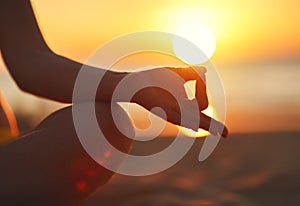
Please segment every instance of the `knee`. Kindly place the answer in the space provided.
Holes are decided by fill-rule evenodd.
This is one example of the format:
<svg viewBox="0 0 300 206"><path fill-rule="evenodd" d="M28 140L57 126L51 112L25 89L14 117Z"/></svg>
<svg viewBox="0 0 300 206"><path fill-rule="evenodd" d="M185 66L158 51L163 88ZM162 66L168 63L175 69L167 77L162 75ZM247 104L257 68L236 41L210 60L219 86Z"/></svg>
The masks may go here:
<svg viewBox="0 0 300 206"><path fill-rule="evenodd" d="M47 145L53 145L53 150L55 150L55 160L47 160L47 167L53 168L48 170L53 174L64 177L56 181L63 187L60 192L71 197L75 195L79 199L85 199L88 194L92 193L95 189L108 181L114 173L103 166L102 161L106 161L110 164L117 168L121 164L123 160L130 151L133 140L131 139L134 135L134 129L131 120L127 114L118 104L102 102L98 102L94 104L88 103L84 103L65 108L54 113L47 118L39 125L38 129L44 133L51 134L45 136L48 141ZM74 122L74 112L89 112L90 108L94 108L94 114L97 126L102 131L103 135L110 144L112 146L125 155L120 158L110 159L114 154L110 148L103 147L103 142L101 142L99 134L89 131L89 125L95 123L82 119L85 123L83 133L81 137ZM86 134L93 136L95 141L90 141L90 145L85 145ZM68 165L63 169L57 165ZM97 153L95 159L93 152ZM48 152L47 148L43 151Z"/></svg>
<svg viewBox="0 0 300 206"><path fill-rule="evenodd" d="M128 153L130 149L132 141L135 135L135 131L131 120L127 113L121 106L116 103L111 103L97 102L95 105L95 110L99 128L102 132L104 136L109 142L113 146L120 151L125 152L123 153Z"/></svg>

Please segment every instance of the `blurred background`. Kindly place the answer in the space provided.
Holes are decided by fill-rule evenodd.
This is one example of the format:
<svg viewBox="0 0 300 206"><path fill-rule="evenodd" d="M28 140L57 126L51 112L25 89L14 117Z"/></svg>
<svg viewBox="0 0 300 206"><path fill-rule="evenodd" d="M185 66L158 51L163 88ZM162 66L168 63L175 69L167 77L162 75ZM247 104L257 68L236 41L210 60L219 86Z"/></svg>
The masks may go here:
<svg viewBox="0 0 300 206"><path fill-rule="evenodd" d="M278 131L299 130L300 114L300 55L300 30L299 23L300 15L298 2L292 0L282 1L260 0L248 1L202 1L196 0L157 1L145 2L134 0L126 1L118 1L80 0L76 1L60 0L33 0L32 2L40 27L49 46L57 53L83 63L93 51L104 43L123 34L138 31L153 30L177 33L188 24L193 26L206 25L212 31L216 46L212 50L211 61L216 67L224 84L227 100L227 118L226 123L232 133L243 133L267 131ZM27 123L21 122L21 128L30 128L50 113L64 105L37 98L31 95L20 92L9 75L2 60L0 66L0 87L3 91L5 97L19 118L25 118ZM176 129L169 124L163 135L172 135ZM189 33L194 32L190 27ZM129 63L126 69L130 69ZM155 61L152 57L151 61Z"/></svg>
<svg viewBox="0 0 300 206"><path fill-rule="evenodd" d="M197 159L204 139L199 138L191 150L183 160L165 172L147 177L127 177L116 174L110 183L99 189L84 205L181 205L298 205L300 185L299 148L300 124L300 9L300 2L293 0L278 1L270 0L223 1L193 0L155 0L149 1L129 0L125 1L117 0L104 1L100 0L31 0L34 10L44 37L52 50L59 54L83 63L93 51L106 42L123 34L137 31L152 30L169 32L179 34L185 33L192 41L203 38L204 33L208 35L206 39L210 39L204 49L208 49L210 59L217 69L223 82L227 100L227 114L226 123L232 135L228 140L222 140L210 158L200 163ZM52 112L66 105L39 98L22 92L18 89L1 60L0 65L0 87L7 101L16 114L21 131L25 132L32 128ZM150 54L130 57L118 66L132 71L142 65L179 64L177 59ZM133 153L151 153L153 149L160 150L170 143L178 130L176 126L168 124L161 136L167 137L143 146L138 143L133 148ZM149 123L147 114L140 108L136 108L132 113L137 126L142 128Z"/></svg>

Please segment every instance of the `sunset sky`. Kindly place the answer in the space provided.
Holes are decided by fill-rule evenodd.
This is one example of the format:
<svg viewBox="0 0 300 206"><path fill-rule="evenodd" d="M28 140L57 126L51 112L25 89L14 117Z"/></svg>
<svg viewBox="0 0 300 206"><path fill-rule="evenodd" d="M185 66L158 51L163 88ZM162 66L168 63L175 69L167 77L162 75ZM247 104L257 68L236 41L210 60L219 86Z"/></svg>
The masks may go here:
<svg viewBox="0 0 300 206"><path fill-rule="evenodd" d="M300 14L300 2L295 0L277 1L265 0L229 1L217 0L213 1L203 0L169 0L163 1L155 0L151 1L129 0L125 1L117 0L104 1L98 0L34 0L32 2L43 34L50 47L56 52L75 60L82 62L98 47L109 40L123 34L137 31L152 30L164 31L173 33L189 22L198 22L211 28L216 38L216 50L211 60L216 66L224 83L227 99L227 124L232 132L245 132L291 130L300 129L300 83L300 28L299 24ZM12 81L2 77L0 86L8 88ZM8 99L17 99L12 95L20 95L14 89L15 93L4 92ZM39 101L35 99L29 101Z"/></svg>
<svg viewBox="0 0 300 206"><path fill-rule="evenodd" d="M183 25L192 21L207 24L214 31L217 41L217 47L216 60L224 62L230 61L256 59L296 57L300 47L300 29L298 25L300 17L299 6L299 2L293 0L281 1L256 0L252 1L210 1L192 0L160 1L156 0L152 1L142 1L136 0L124 1L76 0L78 1L58 0L49 1L45 0L36 0L31 2L33 2L44 33L50 45L54 50L74 58L82 59L87 56L96 48L103 43L122 34L142 30L155 30L171 32L175 32Z"/></svg>

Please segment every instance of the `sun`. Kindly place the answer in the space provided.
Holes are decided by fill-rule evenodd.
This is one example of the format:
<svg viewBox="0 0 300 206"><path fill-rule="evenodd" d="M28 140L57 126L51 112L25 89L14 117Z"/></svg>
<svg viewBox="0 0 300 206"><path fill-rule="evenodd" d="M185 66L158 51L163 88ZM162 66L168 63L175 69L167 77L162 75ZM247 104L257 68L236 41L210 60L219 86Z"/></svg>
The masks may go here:
<svg viewBox="0 0 300 206"><path fill-rule="evenodd" d="M173 47L175 55L180 59L189 64L199 64L207 62L213 55L216 49L216 40L215 35L211 28L208 25L197 22L190 22L184 24L175 32L175 36L173 40ZM176 36L181 37L191 42L195 47L191 47L191 46L186 44L186 42ZM200 48L200 53L199 51Z"/></svg>

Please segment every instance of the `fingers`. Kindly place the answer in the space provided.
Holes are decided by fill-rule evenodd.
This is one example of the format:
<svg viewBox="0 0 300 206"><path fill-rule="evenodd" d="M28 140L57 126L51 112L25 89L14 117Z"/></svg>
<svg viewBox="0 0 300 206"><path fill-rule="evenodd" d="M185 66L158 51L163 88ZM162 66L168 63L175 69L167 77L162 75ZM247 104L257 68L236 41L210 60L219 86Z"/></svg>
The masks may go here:
<svg viewBox="0 0 300 206"><path fill-rule="evenodd" d="M164 105L160 105L160 106L165 112L167 116L167 121L176 125L179 125L188 128L192 129L195 131L197 131L199 127L199 117L195 111L196 108L197 110L197 105L194 101L196 100L193 100L183 99L180 105L177 102L177 105L172 105L167 107ZM160 116L157 114L156 114L156 115Z"/></svg>
<svg viewBox="0 0 300 206"><path fill-rule="evenodd" d="M220 135L225 138L227 137L229 133L228 130L225 125L224 125L220 122L202 113L200 115L200 125L194 125L196 124L194 123L198 121L191 121L193 120L191 119L187 122L181 122L181 115L174 111L169 111L167 115L167 121L168 121L176 125L179 125L188 128L192 129L195 131L199 130L197 129L199 128L203 129L209 132L213 135Z"/></svg>
<svg viewBox="0 0 300 206"><path fill-rule="evenodd" d="M206 87L206 80L205 75L206 71L207 71L205 67L199 66L192 66L194 67L180 68L167 68L169 69L174 72L175 72L179 75L186 81L196 80L195 95L195 97L197 101L199 110L201 111L208 107L209 101L208 103L208 99Z"/></svg>
<svg viewBox="0 0 300 206"><path fill-rule="evenodd" d="M165 108L167 109L166 114L167 112L167 121L168 121L174 124L178 125L198 131L199 127L205 130L210 132L213 135L220 135L225 138L228 136L228 130L225 125L224 125L220 122L208 116L201 112L199 113L200 117L200 124L199 121L199 117L193 108L195 108L196 104L195 100L191 100L185 99L183 104L182 107L175 109L169 108ZM179 108L180 112L177 112Z"/></svg>
<svg viewBox="0 0 300 206"><path fill-rule="evenodd" d="M201 113L200 116L200 123L199 127L210 132L213 135L218 135L218 134L225 138L227 137L229 133L227 128L226 127L226 126L214 119L208 116L203 113Z"/></svg>
<svg viewBox="0 0 300 206"><path fill-rule="evenodd" d="M190 108L193 108L192 102L196 100L187 100L185 104L188 108L181 108L181 114L175 111L167 113L172 115L168 116L168 121L181 126L192 129L197 132L199 128L203 129L209 132L213 135L220 135L224 138L228 136L228 130L225 125L218 121L201 112L199 113L200 117L200 124L199 121L199 117L197 117L195 111ZM181 122L184 118L185 121ZM181 116L184 115L186 116Z"/></svg>
<svg viewBox="0 0 300 206"><path fill-rule="evenodd" d="M206 86L205 82L200 79L198 79L196 80L195 97L196 98L198 105L200 111L201 111L208 107L209 103L207 93Z"/></svg>
<svg viewBox="0 0 300 206"><path fill-rule="evenodd" d="M199 117L198 117L193 109L190 109L196 105L192 106L192 101L190 100L184 100L186 101L184 104L184 108L179 108L165 107L161 104L161 108L163 108L167 115L167 121L176 125L178 125L198 131L199 127L205 130L210 132L213 135L220 135L225 138L228 136L228 130L225 125L224 125L220 122L208 116L201 112L200 113L200 124L199 121ZM159 116L161 115L159 114L155 114ZM165 117L160 117L163 118Z"/></svg>
<svg viewBox="0 0 300 206"><path fill-rule="evenodd" d="M194 66L193 68L196 73L196 80L195 97L197 101L200 112L201 111L208 107L208 100L206 86L206 76L205 78L206 68L204 67L198 66Z"/></svg>
<svg viewBox="0 0 300 206"><path fill-rule="evenodd" d="M178 68L174 67L166 67L166 69L168 69L176 73L180 76L186 81L201 79L204 80L205 78L206 68L202 66L194 66L192 67L182 67Z"/></svg>
<svg viewBox="0 0 300 206"><path fill-rule="evenodd" d="M174 72L180 76L185 81L196 80L196 84L195 99L189 101L185 95L180 95L182 93L186 93L183 90L182 83L177 81L171 81L171 85L172 83L176 84L177 91L184 102L180 106L174 97L173 97L163 91L159 92L164 100L169 99L170 101L161 101L159 106L164 109L167 115L167 121L172 123L178 125L185 127L190 128L196 131L200 128L208 131L214 135L220 135L223 137L228 137L228 129L220 122L200 112L200 124L198 125L199 116L195 112L195 106L199 108L199 112L208 107L208 98L206 92L205 74L206 70L204 67L198 67L196 68L165 68ZM177 102L176 104L170 104L173 102ZM184 119L184 123L180 121ZM146 109L150 110L149 109L146 105ZM181 116L185 114L187 116ZM161 75L158 76L161 78ZM158 88L155 89L158 91ZM170 98L166 98L169 96Z"/></svg>

